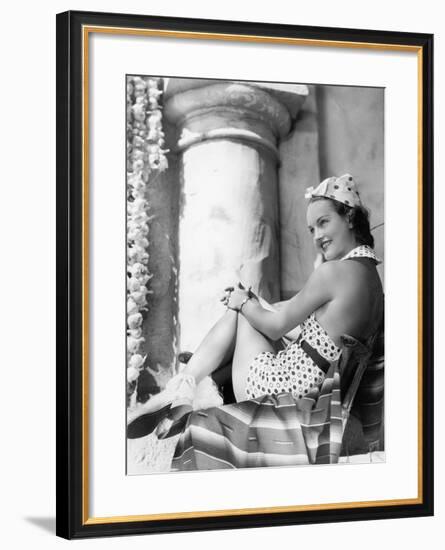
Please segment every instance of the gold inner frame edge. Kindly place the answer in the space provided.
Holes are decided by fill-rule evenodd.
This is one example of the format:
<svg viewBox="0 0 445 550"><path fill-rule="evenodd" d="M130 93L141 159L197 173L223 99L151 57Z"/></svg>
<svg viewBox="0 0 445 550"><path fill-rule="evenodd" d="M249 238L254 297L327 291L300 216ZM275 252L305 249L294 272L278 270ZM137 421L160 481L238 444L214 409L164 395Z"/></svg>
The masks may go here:
<svg viewBox="0 0 445 550"><path fill-rule="evenodd" d="M82 356L82 524L86 525L196 518L205 518L257 514L360 508L380 506L415 505L423 503L423 455L422 451L423 429L423 349L422 345L423 327L423 301L422 297L423 287L422 270L423 266L422 221L423 156L423 47L407 45L275 37L233 34L180 31L170 31L159 29L142 29L122 27L92 26L82 25L82 32L82 192L82 330L83 343ZM89 104L89 44L88 39L90 33L148 36L188 39L217 40L311 46L398 51L417 53L418 69L418 311L418 492L418 498L317 504L239 509L232 509L123 516L99 517L89 517L89 424L88 420L89 388L88 380L89 370L89 286L89 142L88 138Z"/></svg>

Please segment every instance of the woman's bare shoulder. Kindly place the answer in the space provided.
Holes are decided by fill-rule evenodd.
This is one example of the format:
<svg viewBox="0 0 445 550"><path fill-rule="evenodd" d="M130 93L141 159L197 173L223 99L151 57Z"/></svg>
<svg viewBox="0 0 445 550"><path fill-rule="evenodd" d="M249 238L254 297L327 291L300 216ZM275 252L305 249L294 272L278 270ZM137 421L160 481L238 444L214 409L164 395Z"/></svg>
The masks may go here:
<svg viewBox="0 0 445 550"><path fill-rule="evenodd" d="M328 279L337 279L338 275L344 272L344 262L340 260L333 260L322 263L318 266L314 272L314 275Z"/></svg>
<svg viewBox="0 0 445 550"><path fill-rule="evenodd" d="M366 265L360 262L351 260L333 260L324 263L319 266L316 271L319 271L318 276L324 279L326 283L331 284L341 284L341 285L353 283L354 281L360 284L378 277L377 271L373 265Z"/></svg>

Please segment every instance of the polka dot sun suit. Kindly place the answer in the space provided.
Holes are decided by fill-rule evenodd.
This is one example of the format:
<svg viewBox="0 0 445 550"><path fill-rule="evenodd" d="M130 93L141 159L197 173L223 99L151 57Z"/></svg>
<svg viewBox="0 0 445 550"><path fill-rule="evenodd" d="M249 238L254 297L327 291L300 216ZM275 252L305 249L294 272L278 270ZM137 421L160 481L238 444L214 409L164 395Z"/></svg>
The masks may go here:
<svg viewBox="0 0 445 550"><path fill-rule="evenodd" d="M291 392L295 398L301 398L315 387L321 386L324 378L324 373L305 352L301 346L300 339L291 343L283 350L276 354L269 352L264 352L258 355L250 365L246 388L246 395L247 399L255 398L267 394L278 394L284 392ZM315 318L314 313L302 323L301 339L303 339L327 361L336 360L340 354L340 350L328 335Z"/></svg>
<svg viewBox="0 0 445 550"><path fill-rule="evenodd" d="M308 393L315 387L320 387L324 379L324 373L304 350L301 344L305 341L322 359L331 362L339 358L340 350L315 318L314 312L301 325L301 335L299 339L291 343L283 350L276 354L269 352L260 353L253 361L249 367L246 389L246 399L256 398L267 394L271 395L285 392L290 393L296 398L301 398ZM349 252L342 260L357 258L369 258L380 264L373 250L368 245L361 245Z"/></svg>

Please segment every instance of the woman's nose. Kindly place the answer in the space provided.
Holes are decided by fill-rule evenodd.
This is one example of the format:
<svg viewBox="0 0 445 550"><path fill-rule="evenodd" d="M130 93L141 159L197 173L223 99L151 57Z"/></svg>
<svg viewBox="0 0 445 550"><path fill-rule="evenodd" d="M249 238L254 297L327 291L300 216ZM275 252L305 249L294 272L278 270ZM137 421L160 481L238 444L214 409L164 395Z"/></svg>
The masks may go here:
<svg viewBox="0 0 445 550"><path fill-rule="evenodd" d="M319 241L322 237L323 236L322 233L321 229L316 227L314 230L313 236L315 241Z"/></svg>

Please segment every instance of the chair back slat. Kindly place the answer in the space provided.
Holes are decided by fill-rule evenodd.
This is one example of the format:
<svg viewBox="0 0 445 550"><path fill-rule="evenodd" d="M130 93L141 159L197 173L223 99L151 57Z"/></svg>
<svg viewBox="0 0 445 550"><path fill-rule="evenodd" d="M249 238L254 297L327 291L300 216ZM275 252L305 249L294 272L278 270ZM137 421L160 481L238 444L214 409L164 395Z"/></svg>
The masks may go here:
<svg viewBox="0 0 445 550"><path fill-rule="evenodd" d="M344 334L341 339L342 347L339 369L342 382L342 391L341 395L342 407L343 431L348 419L357 393L368 365L368 361L371 356L376 335L373 335L365 344L350 335Z"/></svg>
<svg viewBox="0 0 445 550"><path fill-rule="evenodd" d="M374 343L373 349L352 406L351 412L359 421L362 427L363 436L369 450L383 450L384 440L383 427L384 405L384 331L382 326Z"/></svg>

